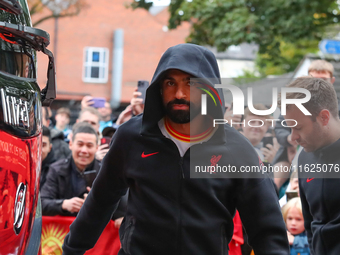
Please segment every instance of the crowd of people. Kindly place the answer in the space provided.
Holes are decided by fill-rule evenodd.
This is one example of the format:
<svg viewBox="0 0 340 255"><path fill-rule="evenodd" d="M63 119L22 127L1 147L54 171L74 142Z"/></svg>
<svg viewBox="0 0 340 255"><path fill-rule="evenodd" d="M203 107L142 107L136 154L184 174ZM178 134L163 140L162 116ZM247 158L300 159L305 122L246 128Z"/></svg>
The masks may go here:
<svg viewBox="0 0 340 255"><path fill-rule="evenodd" d="M251 143L254 147L260 159L266 164L272 164L274 169L288 169L291 171L275 171L270 174L277 192L284 220L286 224L288 239L290 246L290 254L337 254L339 250L338 246L334 240L334 237L330 238L329 245L319 240L314 240L313 220L319 221L323 219L319 224L323 227L331 217L328 212L323 215L319 215L315 217L315 209L310 205L311 201L322 204L324 199L316 200L311 198L322 194L324 192L316 193L311 189L325 185L323 178L328 179L327 175L320 179L309 178L305 179L301 176L300 181L300 185L304 186L312 180L319 183L306 187L302 190L303 195L300 200L299 181L298 172L302 170L298 168L304 165L298 160L299 156L302 151L312 152L320 150L340 138L337 129L336 123L327 124L324 134L314 131L321 131L321 129L313 129L307 130L305 125L302 124L304 119L311 120L309 124L315 126L316 117L325 106L332 113L323 118L328 120L333 118L337 120L340 115L340 105L338 102L334 88L330 85L327 89L322 89L312 82L308 83L302 80L291 83L288 87L304 88L311 92L312 96L310 103L305 103L315 112L311 112L313 117L304 116L296 106L290 107L289 112L286 116L280 115L275 127L274 132L268 131L271 123L264 120L274 118L271 116L260 116L252 114L247 107L244 115L233 115L231 110L226 109L225 117L229 122L242 123L244 119L244 126L234 125ZM308 76L302 78L312 77L321 79L331 85L335 83L334 70L332 64L324 60L316 60L310 63L308 70ZM280 122L285 119L291 119L296 120L299 124L295 127L291 128L283 126ZM267 110L268 108L262 104L258 104L253 107L258 110ZM266 145L264 142L266 136L273 136L272 143ZM309 198L303 193L306 188L310 191ZM310 159L304 162L306 166L313 165ZM333 135L333 139L325 143L326 138ZM332 226L334 233L340 230ZM314 161L321 164L320 157ZM302 211L301 199L304 206L304 214ZM326 163L334 163L328 159ZM333 178L330 183L337 182ZM308 222L304 224L304 216ZM260 123L266 123L261 128ZM256 121L248 121L254 118ZM318 233L320 239L322 235ZM327 201L328 197L323 198ZM334 224L338 223L334 220Z"/></svg>
<svg viewBox="0 0 340 255"><path fill-rule="evenodd" d="M85 96L81 102L81 109L75 125L69 126L71 112L66 108L56 109L54 126L50 125L51 111L47 108L42 109L44 118L41 180L40 184L43 215L67 215L78 216L65 240L64 254L81 254L93 246L109 219L116 220L121 232L122 249L118 254L220 254L228 251L231 255L258 254L338 254L340 247L334 239L338 226L325 227L337 221L335 205L327 205L320 210L312 185L306 184L306 179L299 178L297 169L291 168L305 162L310 165L313 160L309 155L339 140L337 126L340 108L336 99L329 103L335 92L332 86L335 80L333 66L322 59L310 63L308 76L295 80L288 86L308 89L312 95L310 103L304 105L313 113L313 117L296 115L299 110L294 106L287 107L287 114L299 124L291 129L280 125L270 128L272 116L255 115L247 107L242 115L234 115L230 105L216 114L231 122L242 123L231 127L213 128L208 125L209 117L188 115L189 109L199 102L192 90L195 85L190 84L190 78L220 78L215 58L211 52L200 46L185 44L172 47L163 55L147 93L149 98L144 102L137 90L133 93L130 104L117 118L113 118L109 101L99 108L92 107L93 97ZM262 178L208 179L190 179L190 151L198 147L202 158L219 154L220 163L240 165L241 164L272 166L281 169L285 166L292 170L272 172ZM319 179L307 178L307 184L313 179L321 194L325 184ZM327 98L312 96L315 91L327 91ZM257 104L253 107L258 110L269 110L264 104ZM327 179L328 185L335 188L336 179ZM303 117L310 118L310 131ZM281 115L279 120L289 119ZM92 231L92 235L86 234L88 229ZM332 136L327 133L334 129ZM195 67L196 61L202 65ZM191 137L201 137L197 141ZM326 163L330 160L325 156Z"/></svg>
<svg viewBox="0 0 340 255"><path fill-rule="evenodd" d="M96 108L92 106L94 97L86 96L81 100L81 109L75 124L71 127L70 123L71 113L68 108L62 107L56 110L54 117L54 121L51 121L52 117L52 112L50 108L43 107L42 111L43 121L42 144L42 163L40 185L42 204L42 211L43 215L50 216L58 215L67 216L76 216L84 202L88 193L91 189L92 183L96 176L101 166L101 162L108 151L110 142L118 126L122 124L132 117L132 110L137 115L142 112L143 102L138 100L139 92L134 92L130 105L115 120L112 116L112 110L109 102L105 102L104 107ZM125 213L127 204L127 194L120 201L118 208L112 218L115 222L115 226L119 227Z"/></svg>

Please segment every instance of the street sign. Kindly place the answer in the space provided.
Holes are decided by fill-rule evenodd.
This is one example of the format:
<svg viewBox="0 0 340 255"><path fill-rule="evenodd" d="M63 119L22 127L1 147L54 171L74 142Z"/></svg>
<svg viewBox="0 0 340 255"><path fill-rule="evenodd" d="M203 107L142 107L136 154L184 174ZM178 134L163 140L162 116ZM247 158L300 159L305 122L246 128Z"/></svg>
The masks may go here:
<svg viewBox="0 0 340 255"><path fill-rule="evenodd" d="M322 53L327 54L340 54L340 40L321 40L319 44L319 49L320 49Z"/></svg>

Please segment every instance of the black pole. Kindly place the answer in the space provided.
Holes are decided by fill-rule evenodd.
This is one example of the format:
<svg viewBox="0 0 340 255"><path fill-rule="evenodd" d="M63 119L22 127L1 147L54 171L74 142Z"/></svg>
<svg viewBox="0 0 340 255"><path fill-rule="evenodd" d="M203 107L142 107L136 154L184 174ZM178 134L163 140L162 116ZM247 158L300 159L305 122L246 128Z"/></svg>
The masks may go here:
<svg viewBox="0 0 340 255"><path fill-rule="evenodd" d="M58 44L57 46L58 42L58 18L56 15L55 19L55 23L54 36L54 53L53 51L54 57L54 61L56 67L57 65L57 48Z"/></svg>

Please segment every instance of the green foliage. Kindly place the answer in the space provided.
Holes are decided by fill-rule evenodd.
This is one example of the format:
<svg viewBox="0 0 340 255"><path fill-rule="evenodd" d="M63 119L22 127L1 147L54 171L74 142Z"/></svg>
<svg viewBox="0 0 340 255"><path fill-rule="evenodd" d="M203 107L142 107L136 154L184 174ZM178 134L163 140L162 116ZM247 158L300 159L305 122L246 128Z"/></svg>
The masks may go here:
<svg viewBox="0 0 340 255"><path fill-rule="evenodd" d="M256 65L259 71L262 76L273 75L278 75L294 71L297 66L304 56L309 53L316 53L318 50L318 46L319 40L299 40L294 43L287 43L281 40L279 47L280 52L279 56L272 57L268 53L262 54L258 54L256 61Z"/></svg>
<svg viewBox="0 0 340 255"><path fill-rule="evenodd" d="M238 45L244 42L259 44L259 52L257 62L258 70L262 75L277 74L293 71L299 62L305 54L317 51L318 42L326 35L338 33L337 24L340 19L340 10L336 0L172 0L169 9L170 15L169 28L174 29L183 22L190 22L191 28L187 41L193 43L201 45L208 45L216 47L218 51L225 51L230 45ZM145 0L140 0L131 3L143 8Z"/></svg>
<svg viewBox="0 0 340 255"><path fill-rule="evenodd" d="M132 7L132 9L142 8L147 10L151 9L149 8L154 4L151 2L147 2L144 0L137 0L139 1L134 0L131 4L128 5L128 7Z"/></svg>
<svg viewBox="0 0 340 255"><path fill-rule="evenodd" d="M273 1L263 0L178 0L171 2L170 9L171 16L169 20L169 27L173 29L185 21L191 22L192 27L187 41L198 44L215 46L220 51L224 51L231 45L238 45L244 42L253 42L259 45L259 55L257 63L262 74L280 74L294 70L304 54L317 51L317 43L322 37L326 29L337 23L340 16L339 8L335 0L275 0Z"/></svg>
<svg viewBox="0 0 340 255"><path fill-rule="evenodd" d="M328 25L335 23L336 19L340 17L338 13L334 14L333 10L338 8L335 0L277 0L273 1L263 0L194 0L190 1L184 0L171 1L170 9L171 17L169 21L169 28L175 28L184 21L189 21L193 25L188 40L197 44L216 46L218 50L223 51L231 45L237 45L243 42L254 42L260 45L259 52L262 54L267 53L272 56L279 56L280 41L284 41L288 43L293 43L301 39L310 40L321 39L323 28Z"/></svg>
<svg viewBox="0 0 340 255"><path fill-rule="evenodd" d="M257 73L257 71L253 72L248 70L243 70L243 72L244 74L239 76L235 78L233 78L233 85L239 86L247 83L251 83L262 79L265 77L262 75Z"/></svg>

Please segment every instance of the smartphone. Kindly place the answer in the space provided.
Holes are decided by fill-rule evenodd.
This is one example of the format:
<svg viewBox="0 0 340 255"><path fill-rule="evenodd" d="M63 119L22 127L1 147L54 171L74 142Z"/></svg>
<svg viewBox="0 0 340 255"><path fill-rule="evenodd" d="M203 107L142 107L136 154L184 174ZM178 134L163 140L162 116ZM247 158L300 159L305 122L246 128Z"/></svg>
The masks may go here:
<svg viewBox="0 0 340 255"><path fill-rule="evenodd" d="M86 182L86 186L92 187L93 182L95 179L97 175L97 171L95 170L91 170L89 171L85 171L83 174L84 178Z"/></svg>
<svg viewBox="0 0 340 255"><path fill-rule="evenodd" d="M91 106L95 108L101 108L105 107L105 105L106 99L104 98L98 97L94 97L91 101L93 102Z"/></svg>
<svg viewBox="0 0 340 255"><path fill-rule="evenodd" d="M108 144L109 145L111 141L112 138L111 137L107 137L105 136L101 138L101 145L106 144Z"/></svg>
<svg viewBox="0 0 340 255"><path fill-rule="evenodd" d="M297 197L298 197L298 192L294 190L292 191L287 191L285 192L287 197L287 202L291 199Z"/></svg>
<svg viewBox="0 0 340 255"><path fill-rule="evenodd" d="M262 141L263 143L263 147L268 147L265 145L269 144L273 145L273 137L271 136L267 136L269 137L263 137Z"/></svg>
<svg viewBox="0 0 340 255"><path fill-rule="evenodd" d="M232 127L233 127L239 131L242 131L244 126L243 124L233 124ZM236 122L242 123L244 119L244 115L241 115L241 117L240 121L238 121ZM231 102L230 110L233 111L233 102ZM232 114L232 118L234 116L233 112Z"/></svg>
<svg viewBox="0 0 340 255"><path fill-rule="evenodd" d="M149 82L144 80L139 80L138 83L138 92L140 92L143 94L137 98L142 98L144 103L145 101L146 91L149 85Z"/></svg>

